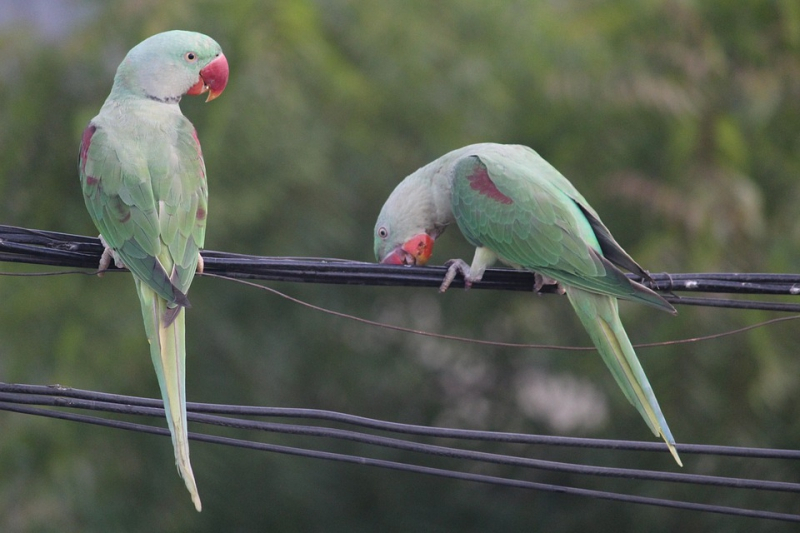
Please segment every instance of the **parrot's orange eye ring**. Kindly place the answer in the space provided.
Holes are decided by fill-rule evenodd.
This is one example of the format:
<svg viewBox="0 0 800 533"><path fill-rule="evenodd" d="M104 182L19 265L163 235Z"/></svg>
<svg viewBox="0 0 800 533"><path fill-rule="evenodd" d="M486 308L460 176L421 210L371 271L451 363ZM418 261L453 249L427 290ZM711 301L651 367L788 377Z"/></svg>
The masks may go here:
<svg viewBox="0 0 800 533"><path fill-rule="evenodd" d="M385 239L389 236L389 232L387 228L383 227L380 227L377 232L378 236L383 239Z"/></svg>
<svg viewBox="0 0 800 533"><path fill-rule="evenodd" d="M187 52L184 56L184 59L188 62L192 63L197 61L197 54L193 52L189 51L191 52Z"/></svg>

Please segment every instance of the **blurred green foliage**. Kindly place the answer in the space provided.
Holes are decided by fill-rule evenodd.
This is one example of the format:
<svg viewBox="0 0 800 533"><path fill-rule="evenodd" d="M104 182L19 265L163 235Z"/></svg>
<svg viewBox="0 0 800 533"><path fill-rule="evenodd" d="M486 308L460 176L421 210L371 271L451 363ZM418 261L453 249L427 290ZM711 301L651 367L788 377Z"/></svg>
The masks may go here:
<svg viewBox="0 0 800 533"><path fill-rule="evenodd" d="M125 51L152 33L174 28L198 30L220 41L232 66L229 87L212 105L187 97L181 106L197 127L206 159L211 196L207 248L267 255L326 256L371 260L373 221L386 197L403 176L453 148L481 140L531 145L575 183L630 253L651 271L798 271L800 249L800 6L795 0L728 2L722 0L579 2L358 0L114 1L78 2L87 15L62 37L50 38L21 23L0 28L0 223L95 235L80 194L75 162L81 131L103 102ZM540 530L643 531L696 530L750 531L753 526L778 531L780 525L471 484L194 443L191 454L205 511L197 515L174 468L168 439L0 412L0 531L293 531ZM218 280L197 278L188 319L188 397L194 401L321 408L404 422L499 430L645 440L653 438L595 354L486 348L383 331L314 312L255 290ZM0 379L158 397L133 284L127 275L0 279ZM796 448L800 440L799 329L789 324L707 342L641 350L640 356L678 442ZM278 288L331 309L433 331L506 341L585 345L589 341L565 301L555 297L451 291L443 297L430 290L282 284ZM796 512L797 496L565 476L481 466L482 472L654 496ZM768 313L682 307L678 318L623 303L623 319L634 342L663 341L720 332L771 317ZM685 471L798 480L798 465L687 456ZM536 448L524 452L538 457L673 470L669 454L663 456ZM401 453L325 441L331 450L409 461L440 462ZM437 260L472 254L456 231L440 239ZM264 435L270 442L309 445L291 437ZM487 444L490 451L520 451ZM32 268L2 264L5 271Z"/></svg>

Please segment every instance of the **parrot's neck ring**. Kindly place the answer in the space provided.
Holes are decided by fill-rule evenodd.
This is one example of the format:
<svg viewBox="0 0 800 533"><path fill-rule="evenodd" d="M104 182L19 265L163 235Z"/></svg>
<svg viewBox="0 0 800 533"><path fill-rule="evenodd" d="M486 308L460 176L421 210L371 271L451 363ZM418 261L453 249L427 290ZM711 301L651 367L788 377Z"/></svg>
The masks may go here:
<svg viewBox="0 0 800 533"><path fill-rule="evenodd" d="M168 103L172 104L181 102L182 95L177 96L159 97L145 92L145 96L149 99L161 103Z"/></svg>

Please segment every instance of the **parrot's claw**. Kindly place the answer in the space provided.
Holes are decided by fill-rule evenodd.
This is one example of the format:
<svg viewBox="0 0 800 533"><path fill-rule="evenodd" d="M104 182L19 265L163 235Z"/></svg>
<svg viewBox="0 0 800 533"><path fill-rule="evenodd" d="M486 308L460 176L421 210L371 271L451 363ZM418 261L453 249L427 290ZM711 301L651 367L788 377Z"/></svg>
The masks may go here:
<svg viewBox="0 0 800 533"><path fill-rule="evenodd" d="M556 287L554 291L557 294L561 295L565 294L566 290L558 281L554 279L534 271L534 277L535 281L534 285L534 289L537 293L541 294L544 287L546 286L555 285Z"/></svg>
<svg viewBox="0 0 800 533"><path fill-rule="evenodd" d="M667 278L669 283L669 287L663 288L659 287L659 283L650 276L649 271L645 271L647 277L642 280L646 281L648 288L656 292L660 290L673 297L679 297L673 291L673 283L672 276L668 273L663 273Z"/></svg>
<svg viewBox="0 0 800 533"><path fill-rule="evenodd" d="M464 277L465 289L470 289L474 280L471 276L470 266L464 261L460 259L451 259L446 262L444 266L448 266L448 270L441 285L438 292L443 293L448 289L452 282L459 273Z"/></svg>
<svg viewBox="0 0 800 533"><path fill-rule="evenodd" d="M113 258L114 263L117 268L126 268L121 258L108 244L102 235L98 236L104 248L98 267L98 276L101 278L110 265Z"/></svg>
<svg viewBox="0 0 800 533"><path fill-rule="evenodd" d="M204 272L204 260L201 254L199 252L198 255L198 260L196 269L196 273L201 274Z"/></svg>

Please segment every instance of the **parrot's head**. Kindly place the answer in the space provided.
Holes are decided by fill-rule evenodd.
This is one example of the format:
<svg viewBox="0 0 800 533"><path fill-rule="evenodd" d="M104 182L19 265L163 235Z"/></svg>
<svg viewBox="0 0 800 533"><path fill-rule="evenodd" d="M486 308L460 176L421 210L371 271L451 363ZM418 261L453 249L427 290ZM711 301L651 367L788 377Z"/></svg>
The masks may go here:
<svg viewBox="0 0 800 533"><path fill-rule="evenodd" d="M385 203L377 219L374 236L374 250L377 261L385 264L406 265L425 265L433 254L434 241L445 228L435 224L435 211L430 189L412 175L397 186Z"/></svg>
<svg viewBox="0 0 800 533"><path fill-rule="evenodd" d="M229 70L227 61L218 43L206 35L186 31L174 30L157 34L146 39L130 50L118 69L112 91L137 95L161 102L177 103L184 94L197 95L208 92L208 102L221 94L227 85Z"/></svg>

